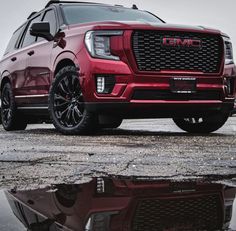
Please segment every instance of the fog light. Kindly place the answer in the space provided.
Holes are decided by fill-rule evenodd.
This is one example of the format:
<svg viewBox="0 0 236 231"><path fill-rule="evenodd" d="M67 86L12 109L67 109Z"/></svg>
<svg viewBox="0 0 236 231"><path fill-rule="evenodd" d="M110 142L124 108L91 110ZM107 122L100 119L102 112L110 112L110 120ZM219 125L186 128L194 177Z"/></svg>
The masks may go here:
<svg viewBox="0 0 236 231"><path fill-rule="evenodd" d="M118 212L116 211L112 212L104 212L92 214L88 220L85 226L85 231L109 231L110 229L110 225L111 217L118 214Z"/></svg>
<svg viewBox="0 0 236 231"><path fill-rule="evenodd" d="M96 78L96 87L97 93L102 94L110 94L112 92L115 85L115 76L111 75L97 75Z"/></svg>
<svg viewBox="0 0 236 231"><path fill-rule="evenodd" d="M97 77L97 92L99 93L103 93L105 89L105 78L103 77Z"/></svg>
<svg viewBox="0 0 236 231"><path fill-rule="evenodd" d="M97 193L104 193L105 191L105 183L103 178L97 178Z"/></svg>
<svg viewBox="0 0 236 231"><path fill-rule="evenodd" d="M235 82L234 78L225 78L224 82L225 81L224 85L225 83L225 88L227 95L228 95L232 96L234 93L234 82Z"/></svg>

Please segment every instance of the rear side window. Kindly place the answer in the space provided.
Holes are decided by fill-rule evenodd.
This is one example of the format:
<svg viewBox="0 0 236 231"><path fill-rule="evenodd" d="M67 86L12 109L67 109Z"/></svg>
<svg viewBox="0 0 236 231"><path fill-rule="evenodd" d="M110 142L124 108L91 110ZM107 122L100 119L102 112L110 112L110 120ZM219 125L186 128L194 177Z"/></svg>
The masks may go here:
<svg viewBox="0 0 236 231"><path fill-rule="evenodd" d="M30 29L33 23L36 23L41 21L41 15L38 15L38 16L31 20L28 24L27 30L25 34L24 41L23 39L22 47L25 47L30 45L34 43L35 41L36 43L36 38L35 36L31 36L30 33Z"/></svg>
<svg viewBox="0 0 236 231"><path fill-rule="evenodd" d="M19 41L21 35L25 27L25 25L22 26L14 32L14 33L12 37L9 42L4 54L5 55L9 54L10 53L11 53L17 49L17 44Z"/></svg>

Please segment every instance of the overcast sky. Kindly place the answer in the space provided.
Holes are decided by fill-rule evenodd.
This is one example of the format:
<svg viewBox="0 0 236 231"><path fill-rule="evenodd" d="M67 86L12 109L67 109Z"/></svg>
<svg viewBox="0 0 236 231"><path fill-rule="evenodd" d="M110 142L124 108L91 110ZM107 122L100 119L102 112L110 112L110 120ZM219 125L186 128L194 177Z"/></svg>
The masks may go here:
<svg viewBox="0 0 236 231"><path fill-rule="evenodd" d="M236 0L200 0L196 1L192 0L124 0L95 0L93 1L114 4L119 4L130 7L132 4L136 4L141 9L150 11L169 23L196 25L200 25L217 28L230 35L233 41L235 54L236 55ZM23 23L32 11L37 11L43 8L48 1L46 0L3 0L0 9L0 18L1 16L0 25L1 30L0 43L0 56L2 56L8 42L14 30ZM91 0L84 0L87 1Z"/></svg>

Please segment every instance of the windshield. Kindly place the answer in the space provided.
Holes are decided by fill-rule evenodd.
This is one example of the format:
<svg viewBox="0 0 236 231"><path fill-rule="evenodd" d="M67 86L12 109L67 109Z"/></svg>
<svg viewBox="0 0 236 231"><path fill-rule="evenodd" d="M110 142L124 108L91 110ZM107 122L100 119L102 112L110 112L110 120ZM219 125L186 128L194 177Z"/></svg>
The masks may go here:
<svg viewBox="0 0 236 231"><path fill-rule="evenodd" d="M160 19L153 15L147 12L122 7L106 6L93 6L89 5L85 6L77 5L64 5L62 7L67 24L72 24L85 23L103 21L137 21L151 23L164 23Z"/></svg>

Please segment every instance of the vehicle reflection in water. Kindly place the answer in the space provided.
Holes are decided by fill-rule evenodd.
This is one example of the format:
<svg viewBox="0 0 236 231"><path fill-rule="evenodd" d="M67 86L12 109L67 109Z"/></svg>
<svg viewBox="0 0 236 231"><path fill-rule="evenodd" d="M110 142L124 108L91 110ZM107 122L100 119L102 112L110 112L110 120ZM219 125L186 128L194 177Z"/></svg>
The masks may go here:
<svg viewBox="0 0 236 231"><path fill-rule="evenodd" d="M50 188L27 191L17 191L5 192L8 201L14 214L24 225L28 231L56 231L60 230L113 231L121 230L126 231L130 230L135 231L154 231L161 230L165 231L188 230L236 230L236 203L235 198L236 192L236 188L214 183L188 182L182 182L180 183L168 181L132 180L118 179L96 178L89 183L78 185L60 185Z"/></svg>

